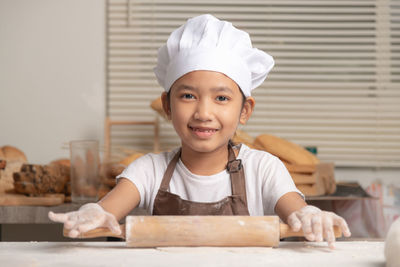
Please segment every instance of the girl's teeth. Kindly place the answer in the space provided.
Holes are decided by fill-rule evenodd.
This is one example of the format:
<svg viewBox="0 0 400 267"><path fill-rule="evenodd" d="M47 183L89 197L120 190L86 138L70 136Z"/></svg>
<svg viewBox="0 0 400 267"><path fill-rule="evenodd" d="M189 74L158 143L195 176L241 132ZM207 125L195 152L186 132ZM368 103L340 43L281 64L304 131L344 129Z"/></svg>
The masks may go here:
<svg viewBox="0 0 400 267"><path fill-rule="evenodd" d="M206 132L214 132L214 130L203 130L196 128L193 130L197 131Z"/></svg>

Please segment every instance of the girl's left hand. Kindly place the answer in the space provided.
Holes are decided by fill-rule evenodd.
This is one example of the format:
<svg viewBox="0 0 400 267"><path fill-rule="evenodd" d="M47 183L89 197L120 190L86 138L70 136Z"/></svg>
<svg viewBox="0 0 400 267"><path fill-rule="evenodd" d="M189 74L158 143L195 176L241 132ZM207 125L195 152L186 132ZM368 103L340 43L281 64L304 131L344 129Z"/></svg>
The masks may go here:
<svg viewBox="0 0 400 267"><path fill-rule="evenodd" d="M323 211L318 208L314 206L309 205L304 207L299 210L294 212L289 215L287 221L289 225L293 231L298 231L302 229L307 240L311 241L322 242L324 238L328 243L329 247L333 249L334 247L335 237L333 227L335 225L340 227L345 237L349 237L351 234L347 224L345 220L341 217L332 212Z"/></svg>

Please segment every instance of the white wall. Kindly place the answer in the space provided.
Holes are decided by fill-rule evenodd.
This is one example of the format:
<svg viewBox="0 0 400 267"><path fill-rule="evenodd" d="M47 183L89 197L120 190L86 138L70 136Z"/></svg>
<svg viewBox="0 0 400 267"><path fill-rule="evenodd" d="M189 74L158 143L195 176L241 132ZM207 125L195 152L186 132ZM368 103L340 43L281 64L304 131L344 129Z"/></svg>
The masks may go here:
<svg viewBox="0 0 400 267"><path fill-rule="evenodd" d="M30 162L44 164L61 157L69 157L68 142L74 139L97 139L103 142L103 125L105 110L105 5L103 0L0 0L0 145L13 145L24 151Z"/></svg>

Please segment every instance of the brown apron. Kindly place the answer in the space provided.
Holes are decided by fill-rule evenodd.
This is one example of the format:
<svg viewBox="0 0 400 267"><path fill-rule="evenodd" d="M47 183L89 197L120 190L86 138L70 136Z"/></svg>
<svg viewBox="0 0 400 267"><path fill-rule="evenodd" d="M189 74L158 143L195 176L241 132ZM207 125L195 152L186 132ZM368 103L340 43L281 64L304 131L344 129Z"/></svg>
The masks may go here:
<svg viewBox="0 0 400 267"><path fill-rule="evenodd" d="M153 215L249 215L247 204L245 180L244 170L240 159L236 159L232 146L230 144L228 150L229 152L227 170L230 175L232 191L232 195L216 202L207 203L197 202L181 199L178 195L168 192L169 184L176 165L180 157L181 151L180 149L169 164L165 172L159 189L154 202L153 211Z"/></svg>

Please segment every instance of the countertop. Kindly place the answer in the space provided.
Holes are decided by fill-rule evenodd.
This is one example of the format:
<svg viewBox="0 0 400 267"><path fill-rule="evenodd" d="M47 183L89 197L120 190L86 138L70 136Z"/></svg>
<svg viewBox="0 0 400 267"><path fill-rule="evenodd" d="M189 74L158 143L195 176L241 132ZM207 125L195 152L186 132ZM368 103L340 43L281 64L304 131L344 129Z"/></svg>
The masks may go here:
<svg viewBox="0 0 400 267"><path fill-rule="evenodd" d="M384 267L385 262L383 252L384 242L356 241L346 242L336 242L336 250L330 250L325 243L303 242L281 242L279 248L249 247L234 248L220 247L171 247L139 249L125 247L125 242L0 242L0 262L2 267L10 266L15 267L24 266L55 266L59 267L84 266L144 266L148 267L157 266L192 267L197 266L252 266L294 266L298 267L307 266L321 266L326 267L333 266L337 267L352 266L375 266Z"/></svg>

